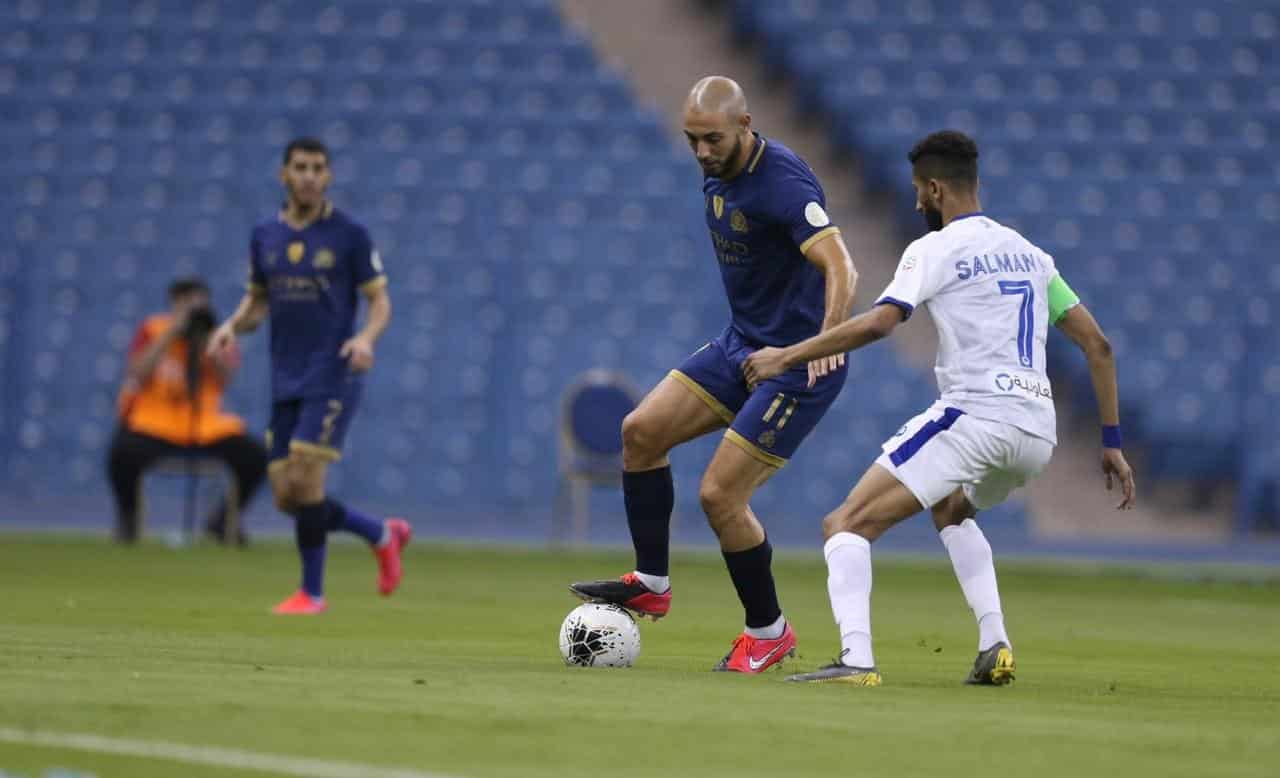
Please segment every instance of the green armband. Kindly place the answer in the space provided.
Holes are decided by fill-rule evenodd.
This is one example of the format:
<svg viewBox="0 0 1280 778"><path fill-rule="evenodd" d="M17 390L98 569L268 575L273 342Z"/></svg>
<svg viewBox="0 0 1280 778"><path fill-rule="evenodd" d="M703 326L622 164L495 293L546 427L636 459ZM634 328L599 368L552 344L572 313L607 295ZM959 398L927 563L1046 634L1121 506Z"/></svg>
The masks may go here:
<svg viewBox="0 0 1280 778"><path fill-rule="evenodd" d="M1067 311L1081 302L1077 295L1059 274L1054 276L1048 286L1048 302L1050 323L1055 325Z"/></svg>

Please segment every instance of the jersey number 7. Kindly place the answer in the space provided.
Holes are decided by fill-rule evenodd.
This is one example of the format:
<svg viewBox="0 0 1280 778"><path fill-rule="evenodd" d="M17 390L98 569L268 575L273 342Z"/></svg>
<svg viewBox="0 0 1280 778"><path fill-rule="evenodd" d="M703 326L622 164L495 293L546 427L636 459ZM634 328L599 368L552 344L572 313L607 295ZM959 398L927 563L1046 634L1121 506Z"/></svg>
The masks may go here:
<svg viewBox="0 0 1280 778"><path fill-rule="evenodd" d="M998 284L1002 295L1020 295L1022 298L1020 306L1017 342L1019 361L1022 367L1030 369L1033 365L1034 324L1034 290L1030 280L999 281Z"/></svg>

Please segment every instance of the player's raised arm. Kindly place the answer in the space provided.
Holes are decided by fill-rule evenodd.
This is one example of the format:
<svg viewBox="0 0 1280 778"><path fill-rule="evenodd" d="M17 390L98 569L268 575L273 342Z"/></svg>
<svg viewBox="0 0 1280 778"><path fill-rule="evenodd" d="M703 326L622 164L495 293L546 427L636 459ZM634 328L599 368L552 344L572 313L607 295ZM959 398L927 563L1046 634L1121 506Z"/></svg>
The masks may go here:
<svg viewBox="0 0 1280 778"><path fill-rule="evenodd" d="M846 353L888 336L904 319L903 311L895 305L881 304L858 316L797 344L783 348L763 348L750 355L742 367L749 387L778 375L796 365L808 363L838 354ZM810 381L811 387L815 379L811 372Z"/></svg>
<svg viewBox="0 0 1280 778"><path fill-rule="evenodd" d="M1108 491L1113 488L1113 478L1118 480L1123 497L1118 509L1131 509L1137 500L1133 473L1121 450L1122 443L1119 424L1119 406L1115 359L1110 343L1092 315L1059 276L1055 276L1050 285L1051 320L1085 353L1102 424L1102 467Z"/></svg>
<svg viewBox="0 0 1280 778"><path fill-rule="evenodd" d="M850 314L858 276L852 259L839 233L834 231L826 235L818 237L804 252L806 259L821 270L825 279L825 304L822 331L828 331L847 321ZM819 378L842 366L845 360L844 351L822 359L817 359L809 364L810 387Z"/></svg>
<svg viewBox="0 0 1280 778"><path fill-rule="evenodd" d="M784 349L762 349L752 354L744 365L744 374L750 386L777 375L795 365L851 351L888 336L897 325L909 318L915 307L928 301L939 289L941 278L933 263L927 262L928 245L921 239L910 244L904 252L893 279L872 309L852 319L827 327L818 335ZM832 240L826 240L815 244L811 249Z"/></svg>

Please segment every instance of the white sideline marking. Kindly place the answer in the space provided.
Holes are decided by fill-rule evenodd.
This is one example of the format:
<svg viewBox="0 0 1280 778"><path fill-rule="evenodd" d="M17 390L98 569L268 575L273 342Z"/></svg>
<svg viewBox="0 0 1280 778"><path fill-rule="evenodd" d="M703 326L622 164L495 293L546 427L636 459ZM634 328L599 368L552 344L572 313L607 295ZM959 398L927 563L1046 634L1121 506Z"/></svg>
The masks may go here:
<svg viewBox="0 0 1280 778"><path fill-rule="evenodd" d="M347 762L318 760L259 753L219 747L195 746L173 742L136 740L85 734L31 731L0 727L0 741L23 745L49 746L84 751L167 760L218 767L248 769L309 778L451 778L445 774L402 768L390 768Z"/></svg>

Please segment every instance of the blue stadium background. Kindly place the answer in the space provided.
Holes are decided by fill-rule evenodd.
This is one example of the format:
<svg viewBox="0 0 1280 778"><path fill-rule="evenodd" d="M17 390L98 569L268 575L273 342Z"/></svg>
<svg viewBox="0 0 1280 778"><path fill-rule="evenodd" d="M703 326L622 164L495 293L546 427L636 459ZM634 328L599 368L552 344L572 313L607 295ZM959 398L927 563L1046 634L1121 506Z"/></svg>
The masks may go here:
<svg viewBox="0 0 1280 778"><path fill-rule="evenodd" d="M6 239L0 243L0 490L0 518L107 525L110 516L102 470L125 347L140 319L161 307L171 277L197 271L211 280L219 309L228 313L243 287L248 229L279 205L278 154L294 134L319 134L334 151L334 200L369 225L388 266L396 310L334 488L353 503L405 510L447 535L544 536L553 509L559 393L589 366L620 367L648 386L723 326L727 311L702 219L700 184L695 164L548 0L310 3L14 0L0 7L0 142ZM1280 464L1280 342L1270 334L1280 295L1280 161L1273 149L1280 132L1280 12L1265 0L1134 4L976 0L741 0L728 4L742 38L791 80L802 108L820 116L835 141L861 160L872 185L900 197L904 234L917 230L901 155L920 134L945 124L975 134L983 148L984 197L1059 259L1118 347L1128 436L1148 452L1149 478L1232 481L1244 523L1275 515ZM934 395L933 379L881 344L858 354L845 396L796 459L753 503L761 515L814 520L835 503L886 436ZM247 339L247 361L228 403L259 429L267 419L265 337ZM682 539L709 540L696 508L696 478L715 441L677 453ZM1082 360L1054 351L1055 374L1091 402ZM1016 502L989 518L1016 533L1026 522ZM596 524L602 537L622 538L615 520ZM252 520L272 515L264 500Z"/></svg>

